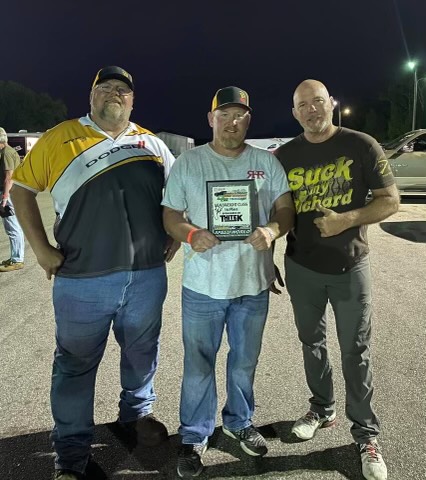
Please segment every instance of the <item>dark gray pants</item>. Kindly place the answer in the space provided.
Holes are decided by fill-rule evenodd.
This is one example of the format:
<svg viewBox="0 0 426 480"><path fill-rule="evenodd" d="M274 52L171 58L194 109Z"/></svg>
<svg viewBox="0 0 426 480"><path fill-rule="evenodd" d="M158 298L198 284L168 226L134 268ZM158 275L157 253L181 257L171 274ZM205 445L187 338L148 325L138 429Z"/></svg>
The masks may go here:
<svg viewBox="0 0 426 480"><path fill-rule="evenodd" d="M341 354L342 368L346 389L346 415L353 424L351 430L355 442L362 443L377 436L379 432L379 422L372 409L371 402L373 392L370 356L371 324L371 278L369 258L366 256L352 269L347 273L336 275L318 273L304 267L285 257L286 286L290 296L294 312L295 321L302 346L307 383L313 395L310 399L311 410L321 415L329 415L335 411L335 400L333 386L332 370L327 349L326 328L326 307L329 300L333 309L336 321L336 328Z"/></svg>

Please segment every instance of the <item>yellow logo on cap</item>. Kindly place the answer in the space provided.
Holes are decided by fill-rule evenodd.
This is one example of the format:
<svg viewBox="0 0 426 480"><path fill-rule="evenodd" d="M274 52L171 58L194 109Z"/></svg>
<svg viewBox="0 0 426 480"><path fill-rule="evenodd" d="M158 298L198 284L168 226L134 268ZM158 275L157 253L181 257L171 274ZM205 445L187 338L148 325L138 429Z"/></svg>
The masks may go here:
<svg viewBox="0 0 426 480"><path fill-rule="evenodd" d="M247 103L247 96L246 92L245 92L241 90L239 92L241 102L243 103Z"/></svg>

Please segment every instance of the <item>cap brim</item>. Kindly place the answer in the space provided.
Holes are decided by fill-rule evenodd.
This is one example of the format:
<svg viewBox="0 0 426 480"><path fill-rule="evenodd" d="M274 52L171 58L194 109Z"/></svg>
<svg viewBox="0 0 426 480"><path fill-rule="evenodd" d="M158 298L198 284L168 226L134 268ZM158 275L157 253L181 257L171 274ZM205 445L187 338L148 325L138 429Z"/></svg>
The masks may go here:
<svg viewBox="0 0 426 480"><path fill-rule="evenodd" d="M119 80L123 82L130 87L133 92L134 90L134 86L132 82L126 77L123 75L113 73L102 76L102 79L98 79L96 83L96 85L103 82L107 80L114 79Z"/></svg>
<svg viewBox="0 0 426 480"><path fill-rule="evenodd" d="M229 102L227 103L221 104L221 105L216 107L213 111L224 107L230 106L232 105L246 108L249 112L252 112L252 108L247 105L241 103L235 102Z"/></svg>

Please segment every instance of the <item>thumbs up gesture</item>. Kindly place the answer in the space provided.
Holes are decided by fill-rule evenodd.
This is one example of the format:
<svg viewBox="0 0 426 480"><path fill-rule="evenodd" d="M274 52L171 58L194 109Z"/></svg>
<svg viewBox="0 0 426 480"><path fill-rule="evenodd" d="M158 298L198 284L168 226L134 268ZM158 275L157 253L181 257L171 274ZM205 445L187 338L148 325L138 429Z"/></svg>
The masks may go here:
<svg viewBox="0 0 426 480"><path fill-rule="evenodd" d="M348 228L345 215L337 213L336 212L321 205L317 206L317 211L321 212L324 216L314 219L314 223L317 227L321 233L321 237L329 237L337 235Z"/></svg>

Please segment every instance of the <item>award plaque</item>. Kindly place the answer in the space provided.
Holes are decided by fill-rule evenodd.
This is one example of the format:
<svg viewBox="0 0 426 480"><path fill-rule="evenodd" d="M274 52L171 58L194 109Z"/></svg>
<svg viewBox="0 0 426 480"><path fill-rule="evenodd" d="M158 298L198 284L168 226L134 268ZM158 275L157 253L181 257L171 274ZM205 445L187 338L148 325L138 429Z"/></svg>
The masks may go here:
<svg viewBox="0 0 426 480"><path fill-rule="evenodd" d="M223 241L232 240L241 240L247 238L255 229L259 224L258 202L256 186L254 180L229 180L225 181L206 181L207 193L207 207L208 229L213 234L219 239Z"/></svg>

